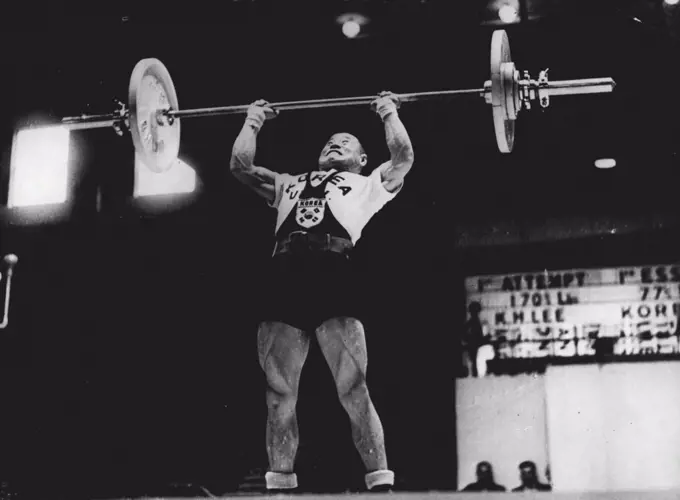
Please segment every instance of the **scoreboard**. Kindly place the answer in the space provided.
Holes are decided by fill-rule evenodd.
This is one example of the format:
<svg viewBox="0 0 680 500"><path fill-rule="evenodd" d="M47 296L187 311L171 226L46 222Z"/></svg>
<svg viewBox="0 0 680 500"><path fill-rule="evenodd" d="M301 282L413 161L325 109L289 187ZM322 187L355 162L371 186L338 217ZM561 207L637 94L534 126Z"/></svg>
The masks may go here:
<svg viewBox="0 0 680 500"><path fill-rule="evenodd" d="M549 270L527 273L470 276L465 281L467 306L476 301L481 307L480 318L483 330L490 338L496 352L496 358L560 358L589 357L595 355L595 341L608 337L613 346L613 354L620 356L678 354L680 347L677 324L680 310L680 265L656 265L632 267L593 269Z"/></svg>

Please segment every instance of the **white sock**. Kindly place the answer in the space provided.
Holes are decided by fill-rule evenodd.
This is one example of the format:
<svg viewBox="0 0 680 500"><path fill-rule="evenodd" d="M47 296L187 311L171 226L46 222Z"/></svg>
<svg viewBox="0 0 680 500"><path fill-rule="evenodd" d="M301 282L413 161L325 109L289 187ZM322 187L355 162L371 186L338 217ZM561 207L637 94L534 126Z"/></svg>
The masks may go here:
<svg viewBox="0 0 680 500"><path fill-rule="evenodd" d="M393 471L387 470L378 470L366 474L365 479L366 485L369 490L376 486L384 485L388 485L393 486L395 477Z"/></svg>
<svg viewBox="0 0 680 500"><path fill-rule="evenodd" d="M265 475L266 487L268 489L293 489L298 487L297 477L295 473L281 473L268 471Z"/></svg>

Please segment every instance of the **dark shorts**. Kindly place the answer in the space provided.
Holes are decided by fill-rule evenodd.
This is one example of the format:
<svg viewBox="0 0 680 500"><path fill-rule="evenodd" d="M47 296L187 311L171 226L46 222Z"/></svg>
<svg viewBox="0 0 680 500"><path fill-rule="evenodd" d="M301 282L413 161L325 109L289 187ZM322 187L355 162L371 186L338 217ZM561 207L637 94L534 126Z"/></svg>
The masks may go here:
<svg viewBox="0 0 680 500"><path fill-rule="evenodd" d="M361 285L351 263L346 256L329 252L308 252L303 255L283 254L272 257L263 284L260 321L278 321L311 333L324 321L334 317L348 316L357 318L359 314L358 308L361 303Z"/></svg>

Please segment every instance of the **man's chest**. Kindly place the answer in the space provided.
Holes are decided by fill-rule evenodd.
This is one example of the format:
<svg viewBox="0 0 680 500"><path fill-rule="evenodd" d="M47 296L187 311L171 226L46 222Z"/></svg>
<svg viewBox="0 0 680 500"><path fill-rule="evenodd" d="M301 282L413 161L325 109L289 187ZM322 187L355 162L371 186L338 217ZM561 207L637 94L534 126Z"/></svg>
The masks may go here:
<svg viewBox="0 0 680 500"><path fill-rule="evenodd" d="M283 186L282 202L286 204L300 203L305 204L314 204L321 200L332 202L351 200L365 187L366 177L347 172L311 172L287 179Z"/></svg>

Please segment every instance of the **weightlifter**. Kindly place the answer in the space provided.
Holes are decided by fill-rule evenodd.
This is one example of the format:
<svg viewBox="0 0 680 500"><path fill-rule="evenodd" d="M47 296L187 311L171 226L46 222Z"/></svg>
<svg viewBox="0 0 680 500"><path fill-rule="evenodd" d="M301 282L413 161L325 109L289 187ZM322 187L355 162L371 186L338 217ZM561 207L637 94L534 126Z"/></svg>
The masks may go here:
<svg viewBox="0 0 680 500"><path fill-rule="evenodd" d="M300 374L306 359L313 333L332 372L340 401L349 416L354 443L366 468L365 483L370 491L389 491L394 484L394 473L388 469L382 424L369 395L366 382L367 356L365 333L356 311L359 287L366 285L352 269L350 255L366 224L381 208L398 194L414 161L412 143L398 114L399 98L390 92L382 92L370 105L384 123L387 144L391 158L367 175L361 173L367 164L368 158L359 140L349 133L336 133L325 143L318 160L318 168L301 175L282 174L254 164L257 136L266 120L275 117L277 113L265 100L256 101L249 107L244 125L233 146L230 169L235 177L267 200L268 204L277 210L275 233L276 241L268 280L256 300L261 313L258 335L259 362L266 375L268 387L266 397L268 412L266 435L269 470L266 475L267 490L294 490L298 485L294 465L299 439L296 411Z"/></svg>

